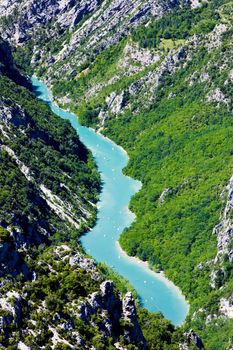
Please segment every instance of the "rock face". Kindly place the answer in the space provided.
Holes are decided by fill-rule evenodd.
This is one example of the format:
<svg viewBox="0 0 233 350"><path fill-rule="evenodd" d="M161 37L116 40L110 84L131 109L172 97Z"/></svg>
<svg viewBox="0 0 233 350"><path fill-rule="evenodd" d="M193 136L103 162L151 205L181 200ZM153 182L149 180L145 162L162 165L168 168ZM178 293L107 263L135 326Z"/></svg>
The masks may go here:
<svg viewBox="0 0 233 350"><path fill-rule="evenodd" d="M112 344L120 344L124 347L135 345L138 349L145 350L146 346L145 340L138 322L135 304L131 293L127 293L124 298L116 290L112 281L104 281L104 277L93 260L86 257L83 253L74 250L69 246L64 244L50 248L38 261L33 272L33 280L22 281L21 285L11 284L11 287L6 288L8 281L1 280L1 288L0 303L0 319L1 345L2 339L16 336L20 325L20 333L17 338L26 346L41 345L41 335L46 333L46 338L42 339L44 346L48 343L55 345L66 345L73 349L90 349L95 343L95 335L104 345L110 338ZM56 303L60 296L56 292L56 287L60 292L65 291L57 309ZM40 317L43 317L44 333L41 332ZM88 290L92 290L96 291L88 294ZM33 333L33 339L27 336ZM31 321L24 323L26 319Z"/></svg>
<svg viewBox="0 0 233 350"><path fill-rule="evenodd" d="M220 102L226 104L230 103L230 99L225 97L223 93L220 89L221 88L217 88L213 91L209 93L211 94L209 94L207 100L208 98L208 101Z"/></svg>
<svg viewBox="0 0 233 350"><path fill-rule="evenodd" d="M106 336L111 336L117 342L120 335L123 335L125 344L134 344L143 350L147 347L140 327L138 323L137 314L134 300L131 293L129 291L122 300L120 295L114 291L114 285L112 281L105 281L100 286L100 292L96 292L90 295L86 300L86 301L79 305L79 315L82 320L88 323L92 316L99 313L101 314L101 320L98 325L98 326ZM124 322L124 327L121 326L121 322Z"/></svg>
<svg viewBox="0 0 233 350"><path fill-rule="evenodd" d="M172 190L168 188L166 188L161 194L159 198L159 202L162 204L165 200L168 195L172 193Z"/></svg>
<svg viewBox="0 0 233 350"><path fill-rule="evenodd" d="M232 176L227 186L222 192L221 197L225 199L226 197L226 202L225 207L220 217L220 222L215 226L213 230L213 234L217 236L217 254L212 264L213 265L210 277L210 283L211 287L216 289L222 287L227 273L226 269L224 267L224 263L229 262L227 263L232 264L233 260L233 252L232 248L233 236L233 224L232 220L233 198L233 176ZM229 318L233 318L233 296L231 296L226 298L222 297L219 303L219 315Z"/></svg>
<svg viewBox="0 0 233 350"><path fill-rule="evenodd" d="M11 48L8 42L4 41L0 38L0 75L5 75L11 79L13 79L17 84L22 85L28 88L30 88L30 84L27 78L21 74L20 73L14 66L12 55Z"/></svg>
<svg viewBox="0 0 233 350"><path fill-rule="evenodd" d="M217 234L218 240L218 252L215 261L217 262L220 258L222 256L225 254L227 255L230 262L232 262L233 260L233 252L230 246L233 236L233 225L231 217L231 214L233 206L233 176L232 176L226 188L227 196L227 200L225 208L220 218L220 224L216 225L213 231L213 234Z"/></svg>
<svg viewBox="0 0 233 350"><path fill-rule="evenodd" d="M126 329L124 336L127 341L130 345L132 339L134 339L135 343L141 343L141 349L146 349L145 342L142 332L138 323L137 315L136 310L135 303L132 295L131 292L127 292L123 300L123 310L122 315L123 313L123 318L129 325L128 329Z"/></svg>
<svg viewBox="0 0 233 350"><path fill-rule="evenodd" d="M221 314L228 318L233 318L233 293L228 299L226 298L221 298L220 301L220 310Z"/></svg>
<svg viewBox="0 0 233 350"><path fill-rule="evenodd" d="M85 38L89 37L90 39L88 46L96 45L97 41L103 45L108 46L110 42L116 42L129 28L129 26L135 26L146 20L149 15L156 16L160 16L169 9L180 5L179 0L170 0L162 2L155 0L149 0L146 4L141 0L134 1L116 0L110 2L106 1L96 0L92 1L88 0L82 0L78 2L71 0L48 0L50 1L41 0L36 3L30 0L23 1L19 5L18 1L10 0L6 0L0 2L0 15L3 19L3 26L5 30L4 38L9 37L16 43L19 44L31 37L37 30L52 22L56 18L55 22L58 27L62 29L69 27L71 31L77 26L84 16L91 15L91 17L75 34L72 41L77 45ZM14 23L10 26L6 19L14 19ZM121 18L122 24L118 29L117 24ZM107 34L111 31L114 33L110 38ZM64 54L67 55L70 50L65 50ZM96 35L99 31L101 28L101 35ZM112 30L116 29L115 34Z"/></svg>
<svg viewBox="0 0 233 350"><path fill-rule="evenodd" d="M137 47L136 45L131 43L127 43L123 51L123 54L121 58L118 63L118 67L123 71L125 75L130 76L141 71L147 67L152 65L159 61L160 57L158 53L152 53L150 50Z"/></svg>
<svg viewBox="0 0 233 350"><path fill-rule="evenodd" d="M21 274L26 278L30 278L31 274L29 269L24 261L23 257L21 255L17 250L17 249L12 240L12 242L5 242L2 244L0 244L0 277L3 277L7 275L10 275L16 278L19 274Z"/></svg>
<svg viewBox="0 0 233 350"><path fill-rule="evenodd" d="M91 273L93 279L99 280L99 276L96 270L96 263L93 259L85 257L83 254L79 253L78 253L71 257L69 262L71 266L77 266L80 268L82 268L89 273Z"/></svg>
<svg viewBox="0 0 233 350"><path fill-rule="evenodd" d="M42 113L41 104L36 111L37 100L32 95L30 91L31 86L30 81L19 72L14 65L9 44L0 41L0 82L1 86L0 107L0 147L1 169L0 183L2 195L1 199L0 218L1 241L0 252L1 276L8 273L15 277L21 273L29 278L29 271L24 261L22 250L26 251L30 246L37 246L44 243L48 244L51 236L58 231L68 233L69 230L79 230L82 222L84 226L92 217L95 212L95 206L88 194L88 201L79 191L76 185L72 185L72 177L68 168L64 169L64 164L57 167L55 165L58 154L60 154L60 161L64 163L66 156L66 147L70 148L69 156L75 159L76 165L81 164L88 170L87 164L88 152L80 142L75 132L68 123L63 124L70 136L65 148L61 148L61 139L57 133L61 125L61 121L50 113L48 109ZM54 126L57 122L58 129L51 130L51 126L45 128L45 119L51 117L51 125L54 117ZM44 172L50 165L50 175L54 180L47 184L47 177ZM54 157L52 163L48 165L46 157L41 157L43 152L47 152L47 156ZM59 173L60 168L60 179L55 189L54 184L55 178ZM7 182L11 182L11 188ZM53 166L57 168L52 170Z"/></svg>
<svg viewBox="0 0 233 350"><path fill-rule="evenodd" d="M132 110L132 100L137 99L137 104L140 103L144 108L148 108L153 103L158 87L162 83L164 76L173 74L183 66L187 58L187 49L182 47L177 50L175 50L165 57L160 64L156 68L151 70L138 79L137 79L119 94L113 92L105 99L106 103L104 107L100 112L98 117L99 121L99 126L103 127L110 114L116 116L122 113L127 109ZM138 60L143 60L142 55L146 63L137 67L137 71L143 70L147 66L153 67L154 63L158 62L159 58L158 55L148 55L147 50L143 51L134 55L138 57ZM132 74L132 65L127 65L127 60L125 59L125 72L121 78L121 75L114 77L116 78L114 82ZM128 61L130 59L132 52L128 47L129 55ZM138 114L138 108L131 111L135 114ZM121 69L123 69L124 65L121 64ZM105 86L109 86L107 82ZM124 58L121 58L120 62ZM104 87L103 85L100 90ZM96 92L98 92L98 87Z"/></svg>
<svg viewBox="0 0 233 350"><path fill-rule="evenodd" d="M186 338L187 336L188 341L193 343L197 349L203 349L204 347L204 346L200 337L191 329L189 332L185 333Z"/></svg>
<svg viewBox="0 0 233 350"><path fill-rule="evenodd" d="M34 1L23 1L19 5L17 1L8 0L0 2L0 15L3 19L3 29L5 29L3 36L5 39L9 37L17 44L21 44L26 40L33 36L34 33L57 18L57 29L76 26L79 21L81 21L84 16L87 15L96 9L100 2L101 1L95 0L96 1L84 0L78 2L71 0L66 1L62 0L51 0L49 1L41 0L35 3ZM13 19L14 21L11 26L5 25L4 27L4 19L6 18Z"/></svg>
<svg viewBox="0 0 233 350"><path fill-rule="evenodd" d="M147 23L151 17L160 17L172 9L177 8L183 4L183 1L175 0L160 1L156 0L150 0L145 3L144 0L130 1L122 0L104 1L98 0L92 1L88 0L76 1L53 0L36 2L29 0L18 3L18 1L6 0L0 3L0 18L2 21L2 30L1 34L4 39L9 40L16 45L21 45L31 38L35 38L38 43L34 48L34 55L32 60L34 63L44 61L49 68L50 72L50 76L62 77L69 72L74 72L77 67L92 59L95 55L117 43L121 39L126 36L135 27L143 23ZM143 62L146 66L148 61L152 60L156 61L159 58L150 54L149 51L137 50L129 46L126 50L130 52L133 60ZM46 39L62 41L58 52L50 53L45 47L40 48L40 41ZM53 70L54 63L67 61L70 60L68 64L59 65ZM136 65L132 65L132 73L137 69ZM62 36L69 32L69 36L64 36L64 41Z"/></svg>

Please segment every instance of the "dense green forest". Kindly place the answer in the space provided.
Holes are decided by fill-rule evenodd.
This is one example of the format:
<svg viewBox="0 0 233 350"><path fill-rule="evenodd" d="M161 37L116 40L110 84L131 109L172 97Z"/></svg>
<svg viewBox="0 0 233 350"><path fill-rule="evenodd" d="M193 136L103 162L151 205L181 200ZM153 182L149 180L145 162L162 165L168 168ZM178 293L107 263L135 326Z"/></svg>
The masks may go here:
<svg viewBox="0 0 233 350"><path fill-rule="evenodd" d="M25 178L22 174L17 177L12 174L11 187L6 182L2 187L1 197L4 201L4 206L1 206L1 217L7 221L5 213L9 212L8 216L10 221L10 212L17 210L20 214L25 213L25 218L31 213L36 212L37 201L35 201L31 192L36 191L39 198L38 187L42 184L65 202L70 202L73 207L73 213L77 218L83 215L72 194L73 193L82 198L83 205L94 214L88 224L93 224L95 217L95 209L88 201L96 202L100 186L100 179L91 156L80 142L75 132L71 127L69 123L61 120L50 112L49 107L42 102L36 101L35 97L26 89L17 85L8 78L4 76L0 78L1 97L5 107L12 111L13 115L10 125L11 128L10 135L16 133L17 138L3 136L2 143L13 151L16 155L30 170L34 181L28 183L27 187L32 188L28 190L26 198L19 192L25 190L18 185L18 177ZM47 206L44 200L43 206L45 213ZM41 212L34 215L39 219ZM1 174L3 182L5 182L5 176ZM16 208L11 207L15 201ZM5 155L6 162L9 156ZM86 225L80 230L85 230ZM13 191L17 187L17 193ZM22 109L18 106L24 105ZM61 234L57 233L54 237ZM39 206L43 204L39 202ZM61 236L57 239L61 240Z"/></svg>
<svg viewBox="0 0 233 350"><path fill-rule="evenodd" d="M230 299L233 288L233 271L231 259L226 253L220 260L216 260L217 250L217 237L213 230L219 222L227 200L226 187L232 175L233 138L232 107L232 20L233 6L230 0L214 0L192 10L188 6L170 11L160 18L151 18L105 50L97 49L89 54L87 60L79 65L72 53L62 60L56 59L51 67L43 57L33 67L38 75L50 82L55 97L60 104L76 113L83 124L97 128L126 149L130 158L125 174L142 181L143 186L140 192L132 199L130 209L138 216L131 227L124 231L119 241L127 253L148 262L153 270L162 270L180 288L190 303L190 312L184 325L175 331L172 325L160 316L138 309L139 320L150 349L177 349L179 342L183 343L183 332L192 327L201 337L207 350L230 350L233 343L233 324L231 319L222 315L220 309L220 298ZM38 138L30 128L28 132L33 141L32 146L41 165L37 164L28 150L18 146L16 142L4 140L24 161L29 160L30 169L55 193L59 193L59 181L56 175L59 170L69 171L75 181L68 182L74 192L78 180L80 195L84 193L90 199L85 186L93 188L95 202L99 188L99 179L92 159L80 145L78 153L82 155L77 168L74 161L75 155L71 149L76 141L70 145L62 141L65 154L64 164L58 163L57 154L63 152L59 145L66 128L72 133L68 124L63 124L49 131L55 147L51 150L46 148L41 159L40 154L44 140L44 134ZM72 284L73 271L59 266L57 275L39 279L42 288L40 296L37 283L32 284L32 295L44 299L51 314L64 308L63 298L69 304L73 295L65 297L66 285L71 285L82 298L86 293L79 283ZM73 33L64 32L60 37L45 38L46 28L37 38L16 50L14 55L18 69L31 73L29 65L33 52L33 45L42 49L42 55L56 55L68 43ZM24 186L25 178L15 169L9 178L22 184L22 190L16 196L16 202L25 202L24 210L27 215L32 209L29 199L32 185ZM79 324L78 328L86 341L100 349L111 349L112 342L103 344L99 333L95 337L93 328L88 329ZM149 65L133 60L131 55L127 62L127 46L137 52L159 57ZM30 115L32 96L17 86L17 93L24 102ZM111 108L109 101L113 95L118 97L123 93L119 112ZM44 132L48 124L35 108L32 114L37 115L39 128ZM119 288L125 292L125 283L102 267L104 274L115 279ZM7 174L7 169L14 166L14 162L3 151L2 160ZM9 81L3 78L1 87L8 98L13 93L5 87ZM11 204L4 198L14 198L7 193L0 199L7 210ZM53 126L53 117L42 102L40 109L51 118ZM61 234L55 230L52 241L61 242ZM78 235L68 230L64 236L67 240ZM2 230L2 240L9 243L9 234ZM43 258L51 264L53 259L46 252ZM87 162L89 166L85 175L77 172L85 167ZM20 137L20 144L24 144L24 133ZM92 292L92 287L86 284L87 292ZM54 167L49 171L45 171L48 164ZM214 286L212 282L213 272L216 272ZM61 286L61 294L53 291ZM7 180L5 192L10 190ZM84 278L80 271L77 278ZM56 71L66 72L59 76ZM67 194L63 193L62 197L65 201Z"/></svg>
<svg viewBox="0 0 233 350"><path fill-rule="evenodd" d="M206 103L203 97L208 93L208 83L197 82L192 86L187 86L187 79L191 74L204 68L208 62L213 62L210 72L212 82L222 87L225 94L230 98L232 94L232 85L224 90L224 83L230 70L229 66L219 76L218 67L214 62L221 62L223 55L228 58L230 63L232 32L227 33L222 47L213 54L201 47L186 67L172 76L165 76L156 94L155 101L148 110L136 115L128 113L115 119L109 119L105 133L128 150L131 159L125 173L142 181L144 187L131 201L131 210L136 213L137 219L133 225L122 234L120 241L122 247L131 255L137 255L143 260L148 260L152 267L165 270L167 276L180 286L191 304L191 315L194 310L204 309L195 320L187 319L187 323L197 330L202 337L207 349L224 349L232 338L233 326L231 320L222 320L221 325L213 324L203 327L207 315L218 313L218 301L222 295L232 295L233 275L232 263L226 258L224 264L224 272L218 280L218 289L224 285L224 289L213 290L210 285L211 264L207 263L216 256L216 237L212 233L225 203L219 196L232 175L232 152L231 141L233 136L232 119L232 107ZM163 203L158 199L167 188L167 194ZM172 98L168 98L170 93L174 94Z"/></svg>
<svg viewBox="0 0 233 350"><path fill-rule="evenodd" d="M136 255L143 260L148 260L152 268L158 270L165 270L167 276L179 286L190 302L190 315L187 319L186 326L192 326L203 338L206 348L213 350L226 349L232 339L233 326L232 321L223 318L206 324L207 315L219 315L219 298L231 296L233 284L233 272L232 265L227 256L223 259L223 266L217 266L220 272L216 288L212 288L210 278L213 267L213 261L217 253L216 235L212 233L226 202L226 197L220 197L232 174L232 148L231 141L233 136L232 119L232 85L229 79L229 75L232 68L232 20L229 15L232 10L232 3L228 1L214 1L194 10L180 9L156 21L151 21L149 25L140 27L132 31L131 37L102 52L84 66L77 68L77 76L71 80L66 79L54 82L53 91L57 97L66 95L68 90L71 101L68 106L76 112L83 123L92 126L99 125L99 112L106 109L106 98L112 92L119 93L124 90L124 103L126 107L119 115L107 111L107 117L102 132L124 147L130 156L129 164L125 170L126 174L142 181L144 188L133 198L130 209L138 216L134 224L121 235L120 243L129 255ZM158 67L164 57L182 45L190 57L184 61L174 73L167 72L162 76L149 104L141 91L134 96L129 94L129 86L154 69ZM109 84L109 79L120 72L118 62L128 42L136 44L140 47L149 49L160 54L160 62L133 75L126 75ZM223 22L227 29L222 36L221 44L212 49L208 49L208 41L215 26ZM226 101L212 101L207 98L216 87L220 87ZM87 94L96 83L102 85L93 97ZM197 36L197 43L187 41L193 35ZM203 73L207 78L202 80ZM164 201L160 200L164 193Z"/></svg>
<svg viewBox="0 0 233 350"><path fill-rule="evenodd" d="M116 334L112 336L105 336L103 332L105 319L101 307L94 313L83 319L78 312L79 308L92 293L99 293L100 285L107 279L113 280L115 285L114 298L119 298L119 291L123 295L130 289L136 298L135 292L126 280L104 265L97 266L95 262L85 255L77 241L80 234L95 222L96 209L90 202L96 203L100 189L100 178L92 157L83 145L69 123L55 116L44 102L38 100L29 89L30 85L18 71L16 83L7 69L16 69L11 61L12 67L6 67L3 61L0 82L1 95L0 99L1 119L0 154L0 262L1 266L0 279L1 284L0 315L2 324L0 334L0 348L12 350L18 349L20 344L31 349L43 348L49 350L89 348L93 346L99 350L115 350L114 344L118 338L120 344L129 350L139 350L140 346L126 342L123 335L130 334L132 325L121 317L114 325ZM178 343L185 340L181 331L176 332L173 325L159 314L151 314L138 307L139 324L147 341L147 349L178 349ZM53 211L41 191L41 183L65 203L73 206L74 218L83 218L83 212L79 209L80 203L92 214L78 230L66 220ZM106 317L116 317L110 313Z"/></svg>
<svg viewBox="0 0 233 350"><path fill-rule="evenodd" d="M180 9L173 11L170 15L165 16L158 20L151 23L145 29L145 26L138 28L132 33L132 37L134 41L138 42L142 47L147 48L147 47L152 48L158 47L162 39L170 39L174 40L179 39L185 39L189 37L194 34L206 34L212 31L217 23L218 23L220 18L220 14L216 10L216 5L223 3L219 0L210 2L210 4L204 3L202 7L199 7L190 12L189 7Z"/></svg>

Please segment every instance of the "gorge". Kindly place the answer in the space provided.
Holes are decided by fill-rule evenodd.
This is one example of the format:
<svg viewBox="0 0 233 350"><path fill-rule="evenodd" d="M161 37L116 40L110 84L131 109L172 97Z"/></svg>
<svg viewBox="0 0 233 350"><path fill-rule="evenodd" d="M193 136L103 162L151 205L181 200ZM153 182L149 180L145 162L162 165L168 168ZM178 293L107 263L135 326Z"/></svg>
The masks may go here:
<svg viewBox="0 0 233 350"><path fill-rule="evenodd" d="M1 300L0 311L1 323L0 344L12 350L23 344L35 350L46 345L46 350L63 348L130 349L191 350L203 343L206 350L232 350L233 346L233 233L232 179L233 99L232 23L233 6L231 0L128 0L21 0L1 0L0 5L0 155L0 226ZM31 93L30 77L34 74L51 89L54 101L48 96L46 105ZM93 157L69 122L53 114L47 104L78 127L77 116L80 124L93 129L82 129L82 133L90 135ZM174 299L181 308L174 310L170 304L163 308L164 300L153 300L159 280L166 297ZM137 289L144 307L135 307L128 282L114 271L121 271ZM161 274L146 273L148 264L154 271L162 271L173 284L168 284ZM187 304L174 284L186 295ZM166 320L158 313L148 312L163 310ZM112 269L101 263L103 257ZM174 328L167 319L180 326ZM157 280L153 286L147 282ZM90 257L86 256L80 242ZM95 256L98 264L90 256Z"/></svg>
<svg viewBox="0 0 233 350"><path fill-rule="evenodd" d="M129 211L128 206L131 196L140 189L141 183L123 175L122 170L126 165L128 161L127 156L123 150L111 141L89 128L84 127L79 124L76 116L59 108L53 103L51 94L45 85L33 76L32 81L35 92L38 97L49 103L51 110L62 118L69 120L77 132L80 139L93 154L101 174L103 186L100 199L98 206L97 223L92 230L81 238L81 242L87 253L94 257L99 262L103 262L108 264L120 274L127 278L136 290L143 306L152 312L159 311L175 325L179 325L184 322L186 316L188 311L188 305L178 288L173 285L170 281L146 267L139 261L133 262L120 251L117 245L117 241L122 231L131 224L134 218L133 214Z"/></svg>

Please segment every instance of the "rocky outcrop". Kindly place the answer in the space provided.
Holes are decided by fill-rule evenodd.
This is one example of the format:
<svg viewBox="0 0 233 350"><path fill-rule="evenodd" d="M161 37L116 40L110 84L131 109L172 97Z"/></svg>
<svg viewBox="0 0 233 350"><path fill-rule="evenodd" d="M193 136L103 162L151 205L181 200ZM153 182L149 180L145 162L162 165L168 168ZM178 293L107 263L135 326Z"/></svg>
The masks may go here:
<svg viewBox="0 0 233 350"><path fill-rule="evenodd" d="M71 266L77 266L77 267L85 269L85 271L86 271L91 274L92 278L96 280L100 280L100 276L98 272L96 267L97 265L95 261L93 259L85 257L84 255L80 253L77 253L69 259L69 262Z"/></svg>
<svg viewBox="0 0 233 350"><path fill-rule="evenodd" d="M233 294L228 298L221 298L220 301L220 308L219 310L222 315L228 318L233 318Z"/></svg>
<svg viewBox="0 0 233 350"><path fill-rule="evenodd" d="M53 348L59 344L74 349L91 349L92 343L91 336L95 347L95 334L104 345L110 338L112 344L120 344L124 347L135 345L138 349L145 350L145 341L138 322L135 304L131 293L127 293L124 298L116 290L113 281L104 281L104 277L93 260L88 258L82 253L65 244L48 248L48 250L38 261L35 267L32 280L20 285L20 290L6 288L9 281L5 280L5 287L1 290L0 301L0 332L3 339L16 335L20 325L20 331L17 338L21 347L25 346L29 348L36 340L36 344L41 344L41 338L45 333L47 339L43 338L43 344L49 343ZM41 317L43 321L43 331L40 324ZM87 294L88 288L95 291ZM59 300L61 292L64 300ZM87 332L88 338L84 333Z"/></svg>
<svg viewBox="0 0 233 350"><path fill-rule="evenodd" d="M144 338L140 327L138 323L136 308L135 304L134 299L131 292L127 292L123 300L122 315L123 320L128 324L128 326L125 331L124 336L129 345L131 343L132 339L133 339L136 344L141 344L140 348L142 349L146 349L146 346Z"/></svg>
<svg viewBox="0 0 233 350"><path fill-rule="evenodd" d="M79 29L75 31L69 44L65 46L55 59L57 60L61 60L66 58L72 54L75 58L76 61L83 62L87 57L86 52L101 51L116 43L132 29L142 23L147 21L150 15L157 16L161 16L166 11L176 6L179 6L179 2L174 0L175 1L160 2L153 0L147 1L146 7L142 0L132 1L123 1L115 0L110 2L104 1L87 21ZM77 50L82 47L82 53ZM120 27L117 23L121 22ZM111 32L111 36L107 35ZM74 53L74 46L76 50Z"/></svg>
<svg viewBox="0 0 233 350"><path fill-rule="evenodd" d="M23 45L28 39L32 38L36 39L32 61L34 64L43 62L49 68L49 77L62 77L69 72L69 75L76 70L78 66L93 59L96 54L115 44L129 33L133 28L149 21L151 17L160 17L165 13L182 5L184 1L174 0L161 1L155 0L148 0L145 6L144 0L130 1L120 0L108 1L94 0L96 1L84 0L77 2L70 0L51 0L47 1L41 0L36 3L30 0L26 0L20 3L10 0L6 0L0 3L1 34L4 39L9 40L16 45ZM138 63L142 66L146 66L151 62L156 62L158 59L158 55L153 55L147 50L141 50L128 44L125 49L126 57L130 57L135 62L131 65L130 74L132 74L139 70ZM50 52L56 39L59 43L55 52ZM51 42L51 45L40 45L43 40L47 37L47 43ZM63 62L62 66L59 62Z"/></svg>
<svg viewBox="0 0 233 350"><path fill-rule="evenodd" d="M4 296L1 292L0 303L0 329L1 337L4 333L7 337L9 337L13 328L17 328L21 321L24 315L23 316L24 311L28 306L23 297L23 296L18 293L19 292L12 290L14 291L8 291Z"/></svg>
<svg viewBox="0 0 233 350"><path fill-rule="evenodd" d="M7 311L12 314L12 316L15 322L18 323L22 315L21 316L22 302L23 298L19 294L19 293L14 291L11 291L7 292L5 297L0 298L0 305L1 309Z"/></svg>
<svg viewBox="0 0 233 350"><path fill-rule="evenodd" d="M179 350L190 350L190 348L187 342L183 342L185 343L180 343L179 346Z"/></svg>
<svg viewBox="0 0 233 350"><path fill-rule="evenodd" d="M104 281L100 286L100 292L96 292L92 294L87 298L86 302L82 303L79 307L79 311L81 319L87 322L90 316L98 312L98 310L102 312L103 320L106 316L105 310L107 313L107 324L110 318L112 324L111 329L107 327L108 328L108 332L112 333L112 328L117 329L119 322L120 314L121 316L122 304L119 294L115 293L113 282L111 281ZM104 324L102 326L104 329Z"/></svg>
<svg viewBox="0 0 233 350"><path fill-rule="evenodd" d="M213 92L212 90L207 97L207 99L210 103L212 101L214 102L228 104L230 103L230 99L225 97L223 93L220 88L216 88Z"/></svg>
<svg viewBox="0 0 233 350"><path fill-rule="evenodd" d="M136 80L132 83L124 90L119 94L113 92L107 97L105 101L106 103L104 107L100 112L98 116L99 122L99 127L103 127L110 114L118 115L128 108L132 110L134 114L138 113L138 108L134 109L132 107L133 103L132 101L136 99L136 104L138 105L140 101L140 108L148 108L153 102L156 95L156 92L159 86L162 82L164 77L171 74L175 73L179 69L180 69L185 62L187 57L187 49L181 46L178 50L174 50L167 56L164 59L156 68L151 70L140 78ZM145 52L145 59L148 63L148 65L152 65L159 60L158 56L151 56L149 60L147 61L148 56ZM127 71L128 67L125 72L126 75L131 74ZM120 78L116 78L117 81ZM142 56L144 54L141 52Z"/></svg>
<svg viewBox="0 0 233 350"><path fill-rule="evenodd" d="M77 3L72 0L52 0L48 1L42 0L35 2L30 0L21 2L9 0L5 0L0 3L0 16L2 19L2 35L4 39L9 39L18 45L21 44L32 37L36 32L50 23L56 18L56 29L62 31L64 28L76 26L82 18L95 10L101 1L95 0L96 1L84 0ZM12 23L8 22L12 21Z"/></svg>
<svg viewBox="0 0 233 350"><path fill-rule="evenodd" d="M98 327L105 336L111 336L117 342L120 335L123 335L125 344L134 344L141 349L145 349L146 347L144 338L140 327L138 323L137 314L134 300L131 293L129 291L122 300L120 295L114 291L114 285L112 281L105 281L100 286L100 292L96 292L92 294L83 302L79 306L79 317L88 324L93 316L99 313L101 314L101 318L98 323ZM124 325L121 327L122 321Z"/></svg>
<svg viewBox="0 0 233 350"><path fill-rule="evenodd" d="M123 71L123 75L130 76L141 71L145 69L145 67L148 67L154 64L160 60L160 57L158 53L152 53L151 50L137 47L135 44L131 43L127 43L123 51L122 57L120 59L117 64L119 69Z"/></svg>
<svg viewBox="0 0 233 350"><path fill-rule="evenodd" d="M159 198L160 205L161 204L165 201L166 197L170 194L172 194L172 190L170 188L166 188L161 194Z"/></svg>
<svg viewBox="0 0 233 350"><path fill-rule="evenodd" d="M225 254L231 263L233 260L233 252L231 248L231 244L233 237L233 231L231 214L233 206L233 178L232 176L229 182L229 183L224 191L222 192L222 196L227 195L227 200L223 213L222 213L220 218L220 222L214 227L213 232L214 235L217 235L217 244L218 252L215 259L215 263L220 262L223 257Z"/></svg>
<svg viewBox="0 0 233 350"><path fill-rule="evenodd" d="M123 91L118 95L114 92L111 93L105 100L106 104L104 108L100 111L98 116L99 124L100 127L104 126L105 123L110 114L119 114L124 111L125 103L124 99L125 97L125 91Z"/></svg>
<svg viewBox="0 0 233 350"><path fill-rule="evenodd" d="M231 265L233 261L233 249L232 251L233 233L232 213L233 205L233 176L232 176L227 186L222 192L221 196L224 198L227 196L227 199L225 207L220 217L220 222L214 227L213 232L214 235L217 235L217 254L213 262L213 266L210 277L210 284L212 288L218 288L222 287L225 277L226 271L224 267L224 263L229 262ZM227 298L221 297L219 304L219 315L229 318L233 318L233 296Z"/></svg>
<svg viewBox="0 0 233 350"><path fill-rule="evenodd" d="M191 0L191 8L193 9L197 8L201 6L202 1L196 0Z"/></svg>
<svg viewBox="0 0 233 350"><path fill-rule="evenodd" d="M221 24L216 25L216 26L209 36L209 39L207 44L207 48L210 50L212 50L217 48L221 45L222 41L222 37L223 33L227 31L228 27L226 24L221 23Z"/></svg>
<svg viewBox="0 0 233 350"><path fill-rule="evenodd" d="M151 94L154 93L162 79L166 74L172 74L181 67L186 60L187 56L187 49L182 47L177 50L175 50L169 54L155 70L151 71L145 75L139 80L130 85L129 89L129 93L133 95L140 94L144 91Z"/></svg>
<svg viewBox="0 0 233 350"><path fill-rule="evenodd" d="M200 337L191 329L190 331L184 334L186 338L187 338L189 343L193 343L197 349L203 349L204 347L203 343Z"/></svg>

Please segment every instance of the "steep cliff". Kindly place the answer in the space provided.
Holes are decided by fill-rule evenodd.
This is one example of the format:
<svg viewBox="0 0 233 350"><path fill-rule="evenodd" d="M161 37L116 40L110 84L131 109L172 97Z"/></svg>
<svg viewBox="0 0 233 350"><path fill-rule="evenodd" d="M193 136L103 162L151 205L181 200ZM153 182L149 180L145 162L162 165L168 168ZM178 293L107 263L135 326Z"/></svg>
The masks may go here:
<svg viewBox="0 0 233 350"><path fill-rule="evenodd" d="M143 181L143 188L132 202L132 210L137 214L137 221L121 236L121 244L128 253L149 261L154 268L161 269L180 287L190 301L190 313L185 326L186 330L192 327L202 338L206 348L212 350L231 349L233 328L232 317L232 196L232 148L230 142L232 138L232 2L225 0L208 1L104 1L98 2L80 1L40 2L36 5L29 1L11 1L1 2L2 35L18 49L14 53L19 68L24 71L26 61L31 62L31 67L49 83L58 102L77 113L81 121L100 130L126 148L131 158L126 173ZM184 343L184 349L192 345Z"/></svg>
<svg viewBox="0 0 233 350"><path fill-rule="evenodd" d="M0 47L0 187L0 343L2 349L37 349L41 348L52 349L146 349L146 343L139 318L145 320L137 309L131 293L121 294L119 289L123 282L113 274L97 265L93 260L85 255L77 242L79 235L93 225L96 215L96 203L100 186L100 178L90 153L80 142L78 137L68 122L60 119L53 114L45 103L38 100L31 91L30 80L16 69L9 44L2 41ZM159 334L155 343L178 345L177 341L171 340L175 329L168 323L164 329L169 326L172 330L164 341ZM156 327L162 326L164 321L163 317L158 316ZM150 315L146 315L147 327L151 324ZM115 284L107 279L113 277Z"/></svg>
<svg viewBox="0 0 233 350"><path fill-rule="evenodd" d="M137 321L136 309L132 298L128 301L126 296L123 301L124 307L122 307L122 300L120 295L115 289L113 282L104 281L104 277L92 259L85 257L81 252L77 253L78 246L74 249L67 245L62 244L52 248L41 254L37 260L30 263L30 267L33 271L33 279L24 284L21 280L16 283L12 280L5 281L4 285L1 289L0 305L1 309L0 323L1 331L1 347L6 348L24 348L37 349L45 346L50 349L88 349L92 347L104 349L113 349L122 347L135 346L135 349L145 349L145 340Z"/></svg>
<svg viewBox="0 0 233 350"><path fill-rule="evenodd" d="M1 162L3 168L1 173L2 189L2 198L5 202L1 207L1 219L5 227L12 225L20 237L20 230L26 230L28 244L34 243L39 244L47 240L53 240L53 235L60 230L60 235L64 234L64 230L69 231L66 227L66 221L70 222L78 233L93 222L96 213L95 204L100 186L99 181L99 176L90 155L86 149L80 142L77 135L68 122L62 121L51 113L45 104L38 101L28 89L30 82L15 69L12 62L10 51L6 49L6 45L2 44L0 48L1 52L0 58L2 63L0 80L1 88L0 120L1 134L1 157L5 160ZM11 185L10 189L6 181L8 166L13 167L12 176L8 180ZM64 240L68 238L68 232L64 236ZM4 168L4 162L10 164ZM18 248L22 245L18 239ZM12 190L16 187L16 191Z"/></svg>
<svg viewBox="0 0 233 350"><path fill-rule="evenodd" d="M93 321L84 322L77 312L82 298L99 289L104 277L93 261L77 251L81 250L75 242L82 231L94 222L96 211L95 205L100 187L99 177L92 159L85 147L81 144L75 132L68 123L53 115L45 104L38 101L28 89L30 82L18 72L14 65L9 46L2 41L0 48L1 73L0 78L1 93L0 102L0 204L0 269L1 286L0 309L0 343L3 348L37 348L45 345L50 348L67 347L75 350L80 347L88 349L96 342L109 343L119 341L119 337L124 335L127 327L114 327L124 316L121 299L117 295L119 307L118 315L112 325L112 316L117 305L111 305L111 294L113 299L116 292L111 283L111 290L102 293L108 304L101 304L98 310L93 310L92 317L99 311L107 314L101 325ZM144 350L145 341L137 323L133 327L137 333L122 339L122 344L134 344ZM67 241L76 246L76 253L67 245L57 245ZM114 329L111 333L107 329L107 324ZM49 250L45 249L50 245L54 246Z"/></svg>

